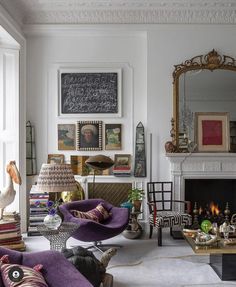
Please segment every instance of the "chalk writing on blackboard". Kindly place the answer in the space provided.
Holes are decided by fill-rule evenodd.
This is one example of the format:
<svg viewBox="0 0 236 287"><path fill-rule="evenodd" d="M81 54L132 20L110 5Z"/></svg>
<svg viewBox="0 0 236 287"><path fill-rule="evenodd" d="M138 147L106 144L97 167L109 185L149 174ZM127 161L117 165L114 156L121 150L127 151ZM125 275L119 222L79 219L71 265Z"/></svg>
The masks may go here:
<svg viewBox="0 0 236 287"><path fill-rule="evenodd" d="M118 113L118 73L112 72L102 72L90 73L87 72L83 73L61 73L61 114L94 113Z"/></svg>

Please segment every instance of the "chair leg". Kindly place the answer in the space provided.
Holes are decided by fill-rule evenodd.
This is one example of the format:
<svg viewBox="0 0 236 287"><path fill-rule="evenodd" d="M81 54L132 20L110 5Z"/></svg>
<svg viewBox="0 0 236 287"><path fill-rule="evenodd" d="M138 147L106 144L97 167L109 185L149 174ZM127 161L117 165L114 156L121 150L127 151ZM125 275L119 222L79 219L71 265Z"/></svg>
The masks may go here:
<svg viewBox="0 0 236 287"><path fill-rule="evenodd" d="M163 228L159 227L157 229L158 245L158 246L162 246L162 229Z"/></svg>
<svg viewBox="0 0 236 287"><path fill-rule="evenodd" d="M171 226L170 229L170 234L173 238L173 230Z"/></svg>
<svg viewBox="0 0 236 287"><path fill-rule="evenodd" d="M149 234L149 239L153 238L152 237L153 231L153 227L154 226L150 225Z"/></svg>

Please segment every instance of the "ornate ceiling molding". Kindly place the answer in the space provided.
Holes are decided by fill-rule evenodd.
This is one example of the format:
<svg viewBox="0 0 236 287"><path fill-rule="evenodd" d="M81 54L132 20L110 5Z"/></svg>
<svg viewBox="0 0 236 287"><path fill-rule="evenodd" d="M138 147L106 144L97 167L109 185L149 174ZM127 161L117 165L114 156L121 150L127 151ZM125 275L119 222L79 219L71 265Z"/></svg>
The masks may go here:
<svg viewBox="0 0 236 287"><path fill-rule="evenodd" d="M147 24L160 23L183 24L187 23L192 24L236 24L236 1L234 0L172 0L119 0L53 0L0 0L0 2L11 15L23 24L104 24L108 23L121 24Z"/></svg>

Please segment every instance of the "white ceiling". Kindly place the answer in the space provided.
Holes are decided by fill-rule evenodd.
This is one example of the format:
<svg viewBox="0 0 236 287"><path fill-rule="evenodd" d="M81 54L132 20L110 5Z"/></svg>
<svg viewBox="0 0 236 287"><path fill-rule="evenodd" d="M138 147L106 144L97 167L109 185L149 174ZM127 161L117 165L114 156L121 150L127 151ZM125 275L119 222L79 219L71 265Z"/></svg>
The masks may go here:
<svg viewBox="0 0 236 287"><path fill-rule="evenodd" d="M144 0L0 0L0 3L8 12L20 25L25 24L76 24L115 23L146 23L201 23L212 24L217 23L232 24L236 24L236 0Z"/></svg>

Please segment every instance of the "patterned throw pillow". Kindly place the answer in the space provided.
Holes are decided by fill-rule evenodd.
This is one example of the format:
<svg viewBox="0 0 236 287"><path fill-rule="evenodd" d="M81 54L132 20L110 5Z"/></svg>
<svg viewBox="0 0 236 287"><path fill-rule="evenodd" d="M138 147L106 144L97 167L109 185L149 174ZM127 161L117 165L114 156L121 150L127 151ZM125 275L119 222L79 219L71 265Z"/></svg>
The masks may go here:
<svg viewBox="0 0 236 287"><path fill-rule="evenodd" d="M96 208L93 209L86 212L84 212L76 210L71 210L72 215L78 218L81 218L93 220L97 222L102 222L111 216L111 212L110 214L105 207L101 203L97 205Z"/></svg>
<svg viewBox="0 0 236 287"><path fill-rule="evenodd" d="M40 264L36 265L33 269L29 267L17 264L10 264L9 262L8 255L4 255L0 260L0 268L3 282L5 287L13 287L17 286L24 287L48 287L48 286L45 280L40 272L43 266Z"/></svg>

